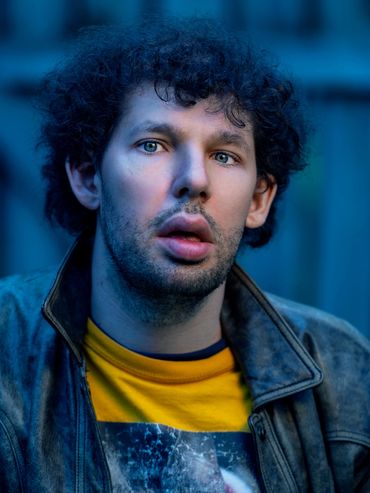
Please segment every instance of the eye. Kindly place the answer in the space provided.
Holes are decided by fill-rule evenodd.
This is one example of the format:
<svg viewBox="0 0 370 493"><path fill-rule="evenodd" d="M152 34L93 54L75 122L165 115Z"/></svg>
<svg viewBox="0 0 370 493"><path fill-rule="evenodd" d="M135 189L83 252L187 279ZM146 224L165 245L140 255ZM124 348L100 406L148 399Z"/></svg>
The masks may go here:
<svg viewBox="0 0 370 493"><path fill-rule="evenodd" d="M141 142L138 144L138 148L142 149L144 152L149 153L155 153L158 151L163 149L163 147L159 142L152 140L148 140L146 141Z"/></svg>
<svg viewBox="0 0 370 493"><path fill-rule="evenodd" d="M225 152L220 151L213 154L215 160L224 165L229 166L237 164L238 161L237 158L230 154Z"/></svg>

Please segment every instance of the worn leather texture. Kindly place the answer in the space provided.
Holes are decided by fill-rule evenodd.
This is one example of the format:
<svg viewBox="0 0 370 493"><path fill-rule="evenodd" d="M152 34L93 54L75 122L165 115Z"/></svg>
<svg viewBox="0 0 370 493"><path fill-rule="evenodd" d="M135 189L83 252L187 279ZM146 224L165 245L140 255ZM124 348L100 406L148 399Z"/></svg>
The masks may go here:
<svg viewBox="0 0 370 493"><path fill-rule="evenodd" d="M234 266L228 278L222 316L223 329L252 392L254 407L249 422L266 492L288 493L370 492L370 343L347 323L323 312L272 296L265 296L238 266ZM13 493L68 492L111 492L109 472L92 406L86 379L84 359L81 344L90 310L90 241L81 238L76 244L57 273L50 271L4 279L0 284L0 376L0 491Z"/></svg>

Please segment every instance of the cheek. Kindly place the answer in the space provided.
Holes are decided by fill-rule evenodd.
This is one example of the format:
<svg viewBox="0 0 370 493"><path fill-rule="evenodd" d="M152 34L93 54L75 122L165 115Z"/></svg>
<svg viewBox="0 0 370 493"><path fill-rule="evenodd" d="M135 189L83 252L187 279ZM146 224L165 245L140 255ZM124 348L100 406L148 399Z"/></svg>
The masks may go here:
<svg viewBox="0 0 370 493"><path fill-rule="evenodd" d="M246 185L245 181L240 181L237 183L224 183L217 200L217 210L220 221L224 228L244 228L247 216L251 205L254 188L249 181Z"/></svg>
<svg viewBox="0 0 370 493"><path fill-rule="evenodd" d="M117 216L129 216L135 218L140 222L145 222L159 211L163 200L163 192L153 176L153 173L134 172L129 172L126 168L115 169L104 177L102 188L103 192L102 196L106 203L109 204L112 211Z"/></svg>

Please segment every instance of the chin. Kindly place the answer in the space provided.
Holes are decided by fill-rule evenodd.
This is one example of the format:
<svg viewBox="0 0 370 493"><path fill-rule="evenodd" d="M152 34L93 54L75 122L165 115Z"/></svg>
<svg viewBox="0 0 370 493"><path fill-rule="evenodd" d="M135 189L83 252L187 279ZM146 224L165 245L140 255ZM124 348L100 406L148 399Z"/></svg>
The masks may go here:
<svg viewBox="0 0 370 493"><path fill-rule="evenodd" d="M156 267L155 272L149 269L145 272L141 272L141 280L137 287L155 297L161 297L165 296L189 298L202 298L207 296L221 285L225 281L232 264L228 268L217 266L208 266L203 262L198 264L182 263L177 263L163 269Z"/></svg>

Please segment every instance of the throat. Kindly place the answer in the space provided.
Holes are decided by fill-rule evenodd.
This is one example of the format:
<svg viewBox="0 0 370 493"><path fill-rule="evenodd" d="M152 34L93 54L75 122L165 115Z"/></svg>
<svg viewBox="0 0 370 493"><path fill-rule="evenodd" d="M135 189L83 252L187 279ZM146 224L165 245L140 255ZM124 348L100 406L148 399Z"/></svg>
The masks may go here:
<svg viewBox="0 0 370 493"><path fill-rule="evenodd" d="M109 336L120 344L137 352L163 353L168 354L193 352L211 345L220 340L221 336L220 314L223 296L223 287L221 286L208 296L198 299L166 295L161 297L134 296L132 292L129 296L127 290L125 295L122 289L117 293L110 292L105 294L100 290L92 290L91 317Z"/></svg>

